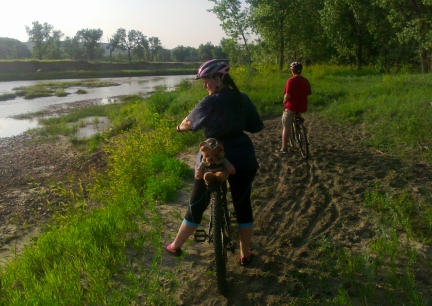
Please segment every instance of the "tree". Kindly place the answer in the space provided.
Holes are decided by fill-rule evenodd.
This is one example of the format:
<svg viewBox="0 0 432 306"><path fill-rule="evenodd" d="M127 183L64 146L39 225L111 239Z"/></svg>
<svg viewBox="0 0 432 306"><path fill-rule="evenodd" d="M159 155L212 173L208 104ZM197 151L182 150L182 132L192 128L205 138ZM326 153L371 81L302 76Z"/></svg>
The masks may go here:
<svg viewBox="0 0 432 306"><path fill-rule="evenodd" d="M149 60L150 56L149 42L146 37L146 36L143 35L141 38L139 45L138 44L136 48L134 48L132 52L133 56L141 60Z"/></svg>
<svg viewBox="0 0 432 306"><path fill-rule="evenodd" d="M213 52L213 58L227 58L227 56L223 51L222 47L220 46L214 46L213 50L212 54Z"/></svg>
<svg viewBox="0 0 432 306"><path fill-rule="evenodd" d="M161 62L171 62L172 60L171 55L171 51L162 47L158 55L158 60Z"/></svg>
<svg viewBox="0 0 432 306"><path fill-rule="evenodd" d="M83 46L85 50L87 58L87 60L93 60L96 58L98 46L98 42L101 38L104 32L100 29L83 29L79 31L78 31L76 35L80 40L83 44Z"/></svg>
<svg viewBox="0 0 432 306"><path fill-rule="evenodd" d="M132 59L132 50L136 48L141 45L142 41L145 37L142 32L135 30L131 30L126 33L126 30L122 28L119 28L114 36L118 39L118 44L121 49L126 50L127 49L129 62L131 63Z"/></svg>
<svg viewBox="0 0 432 306"><path fill-rule="evenodd" d="M292 33L296 33L294 27L300 24L292 21L297 19L291 16L297 9L296 5L293 1L285 0L249 0L251 12L255 29L265 41L270 52L277 52L279 60L279 68L282 69L285 61L285 49L287 42L290 38Z"/></svg>
<svg viewBox="0 0 432 306"><path fill-rule="evenodd" d="M208 11L215 13L220 21L222 22L222 28L229 37L236 41L240 38L243 42L244 49L248 56L248 63L251 64L251 54L248 45L248 40L249 32L251 29L250 15L247 8L242 10L241 5L241 1L235 0L208 0L215 3L214 8Z"/></svg>
<svg viewBox="0 0 432 306"><path fill-rule="evenodd" d="M47 23L41 24L37 21L32 22L32 27L26 26L26 32L29 37L29 41L34 43L33 51L38 59L41 61L50 42L51 37L51 33L53 26Z"/></svg>
<svg viewBox="0 0 432 306"><path fill-rule="evenodd" d="M112 54L119 46L119 39L115 33L112 38L109 39L109 42L107 46L107 50L108 48L110 53L109 55L110 59L110 62L112 62Z"/></svg>
<svg viewBox="0 0 432 306"><path fill-rule="evenodd" d="M30 57L30 53L26 45L19 41L19 40L8 38L0 38L0 59L19 59L28 58Z"/></svg>
<svg viewBox="0 0 432 306"><path fill-rule="evenodd" d="M201 60L204 61L209 60L214 58L213 53L214 46L209 42L205 44L200 44L198 48L198 54Z"/></svg>
<svg viewBox="0 0 432 306"><path fill-rule="evenodd" d="M238 49L238 45L236 41L232 39L222 38L221 43L223 54L226 54L228 58L229 58L231 63L236 64L241 63L242 61L241 54Z"/></svg>
<svg viewBox="0 0 432 306"><path fill-rule="evenodd" d="M71 60L75 60L81 58L83 54L83 52L81 48L80 47L80 39L77 35L72 38L68 36L67 35L63 43L63 49L67 55L68 55Z"/></svg>
<svg viewBox="0 0 432 306"><path fill-rule="evenodd" d="M432 1L428 0L412 0L408 1L402 0L376 0L377 5L388 10L387 18L395 30L400 43L405 44L411 43L415 44L418 54L422 71L424 73L430 72L432 63L431 59L432 55Z"/></svg>
<svg viewBox="0 0 432 306"><path fill-rule="evenodd" d="M192 47L177 46L177 47L171 50L171 57L173 61L178 62L183 62L185 59L186 58L192 55L191 52Z"/></svg>
<svg viewBox="0 0 432 306"><path fill-rule="evenodd" d="M382 71L389 72L392 67L400 67L402 63L411 61L413 54L413 48L411 44L401 44L398 40L396 30L391 24L387 18L388 12L387 8L381 8L375 5L374 6L373 13L373 18L370 18L368 25L368 30L374 38L371 41L371 51L369 55L368 63L373 65Z"/></svg>
<svg viewBox="0 0 432 306"><path fill-rule="evenodd" d="M148 60L150 56L150 47L149 42L145 36L143 36L141 40L141 43L139 48L142 48L143 55L143 59L146 60Z"/></svg>
<svg viewBox="0 0 432 306"><path fill-rule="evenodd" d="M324 6L324 0L245 0L250 5L251 27L258 36L256 42L253 46L254 61L260 61L265 58L273 62L277 63L282 70L286 62L297 61L301 61L307 64L311 62L317 62L329 59L334 52L334 48L332 48L324 34L323 28L320 21L320 12Z"/></svg>
<svg viewBox="0 0 432 306"><path fill-rule="evenodd" d="M162 60L161 59L161 53L163 48L160 39L157 37L150 37L148 41L149 41L150 48L150 56L152 61Z"/></svg>
<svg viewBox="0 0 432 306"><path fill-rule="evenodd" d="M321 12L321 21L325 32L331 43L335 48L340 56L348 58L350 62L356 61L357 69L360 70L363 64L363 58L364 46L371 38L368 28L370 17L373 13L373 7L369 1L347 0L325 0L324 4L324 8Z"/></svg>
<svg viewBox="0 0 432 306"><path fill-rule="evenodd" d="M52 35L49 40L49 43L47 47L47 57L51 59L58 59L62 58L62 42L61 40L64 35L61 31L57 30L53 30Z"/></svg>

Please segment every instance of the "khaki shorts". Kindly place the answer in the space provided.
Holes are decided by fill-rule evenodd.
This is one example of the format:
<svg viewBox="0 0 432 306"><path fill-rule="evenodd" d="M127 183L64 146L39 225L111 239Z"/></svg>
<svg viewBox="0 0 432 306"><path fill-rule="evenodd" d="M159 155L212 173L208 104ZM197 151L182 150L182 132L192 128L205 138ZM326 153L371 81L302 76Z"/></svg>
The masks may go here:
<svg viewBox="0 0 432 306"><path fill-rule="evenodd" d="M285 110L283 113L282 119L282 123L284 127L289 129L291 127L295 117L296 112L291 111L289 110Z"/></svg>

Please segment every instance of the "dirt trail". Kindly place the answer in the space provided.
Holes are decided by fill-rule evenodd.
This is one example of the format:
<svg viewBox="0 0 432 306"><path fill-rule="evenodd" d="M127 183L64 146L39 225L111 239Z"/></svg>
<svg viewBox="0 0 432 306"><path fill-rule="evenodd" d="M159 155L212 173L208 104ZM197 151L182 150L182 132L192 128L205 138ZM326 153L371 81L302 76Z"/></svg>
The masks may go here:
<svg viewBox="0 0 432 306"><path fill-rule="evenodd" d="M339 127L328 123L314 115L306 115L310 146L311 159L304 161L296 150L284 155L274 152L280 146L281 128L279 117L265 121L265 130L251 137L255 145L257 157L261 167L254 183L253 199L255 220L255 228L253 241L254 261L250 268L237 267L238 254L230 255L228 269L230 292L226 298L218 294L211 274L205 272L211 269L212 251L208 244L197 243L191 240L184 248L187 254L183 261L178 277L186 282L176 298L180 305L283 305L288 303L289 299L298 295L301 288L306 288L312 296L322 296L329 293L318 287L319 280L311 279L306 269L320 269L318 244L324 239L329 239L333 242L352 251L362 250L378 230L373 225L373 214L362 205L365 191L372 190L378 181L381 188L396 192L406 188L419 196L432 188L432 167L423 163L403 161L362 145L362 141L367 135L356 126ZM186 198L161 208L167 222L167 241L175 235L185 209ZM418 285L426 290L425 294L432 294L432 275L430 267ZM165 253L167 269L177 262ZM419 251L430 257L432 249L423 246ZM304 273L304 282L299 282L299 276Z"/></svg>
<svg viewBox="0 0 432 306"><path fill-rule="evenodd" d="M228 272L229 293L226 298L217 293L213 276L209 271L212 265L212 250L207 243L196 243L191 238L184 247L185 255L176 277L182 282L175 299L179 305L283 305L306 288L313 297L331 297L335 290L337 278L327 280L332 284L326 289L322 287L322 281L313 278L315 274L307 272L321 269L319 245L325 238L352 251L363 250L377 231L373 221L374 215L362 205L364 192L373 188L378 181L381 188L390 192L409 190L422 199L432 188L432 166L419 162L402 160L362 145L362 141L368 137L357 125L340 127L329 123L310 113L306 117L310 146L310 160L304 161L296 150L285 155L274 152L280 145L281 129L280 118L265 120L265 130L251 136L261 168L254 183L253 199L255 223L253 245L255 259L249 268L237 267L238 253L229 255ZM30 242L31 237L38 234L34 226L50 213L44 193L50 181L67 181L67 177L77 177L85 181L90 170L94 168L100 170L106 166L100 155L87 156L74 149L64 140L47 143L38 143L23 137L0 141L0 261L4 260ZM186 186L177 201L158 207L164 219L163 241L167 243L174 237L184 214L188 200L190 186ZM432 273L430 265L416 275L417 285L424 290L424 295L432 296ZM180 259L163 252L162 267L168 271L173 271ZM182 153L180 157L193 167L196 150ZM432 254L431 247L419 246L419 252L430 258ZM55 204L56 198L51 195L51 199Z"/></svg>

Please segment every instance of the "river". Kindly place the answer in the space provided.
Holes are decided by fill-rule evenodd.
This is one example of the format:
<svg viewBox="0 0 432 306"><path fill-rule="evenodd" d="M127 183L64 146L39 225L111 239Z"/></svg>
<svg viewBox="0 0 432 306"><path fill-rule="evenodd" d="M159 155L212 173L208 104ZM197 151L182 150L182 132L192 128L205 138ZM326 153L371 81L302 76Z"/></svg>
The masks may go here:
<svg viewBox="0 0 432 306"><path fill-rule="evenodd" d="M15 99L6 101L0 101L0 142L2 138L18 136L29 129L39 127L38 119L16 119L15 116L42 111L54 105L59 104L71 103L86 100L95 100L100 104L110 103L112 97L122 96L136 94L143 95L148 94L154 91L156 87L165 86L170 90L174 89L184 79L191 80L195 76L189 75L183 75L181 76L158 76L136 77L110 78L102 78L94 80L113 82L121 85L116 86L93 88L85 88L88 94L82 95L76 94L77 88L72 87L64 90L69 93L66 97L47 97L32 99L25 99L22 97L16 97ZM0 95L10 93L14 93L13 88L24 86L29 86L46 82L69 82L77 80L66 79L68 80L21 81L0 82Z"/></svg>

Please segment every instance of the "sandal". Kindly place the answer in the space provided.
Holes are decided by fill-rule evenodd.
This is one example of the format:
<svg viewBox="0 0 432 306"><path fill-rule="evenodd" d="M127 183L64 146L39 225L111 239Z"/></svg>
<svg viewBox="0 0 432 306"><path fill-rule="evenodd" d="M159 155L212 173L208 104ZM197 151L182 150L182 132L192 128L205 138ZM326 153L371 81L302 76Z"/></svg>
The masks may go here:
<svg viewBox="0 0 432 306"><path fill-rule="evenodd" d="M252 260L253 256L253 255L252 251L249 251L248 254L250 256L246 257L240 257L239 264L242 266L248 266Z"/></svg>
<svg viewBox="0 0 432 306"><path fill-rule="evenodd" d="M177 257L182 255L183 252L182 252L181 248L173 249L171 248L171 244L168 244L165 249L166 249L166 251L173 255Z"/></svg>

